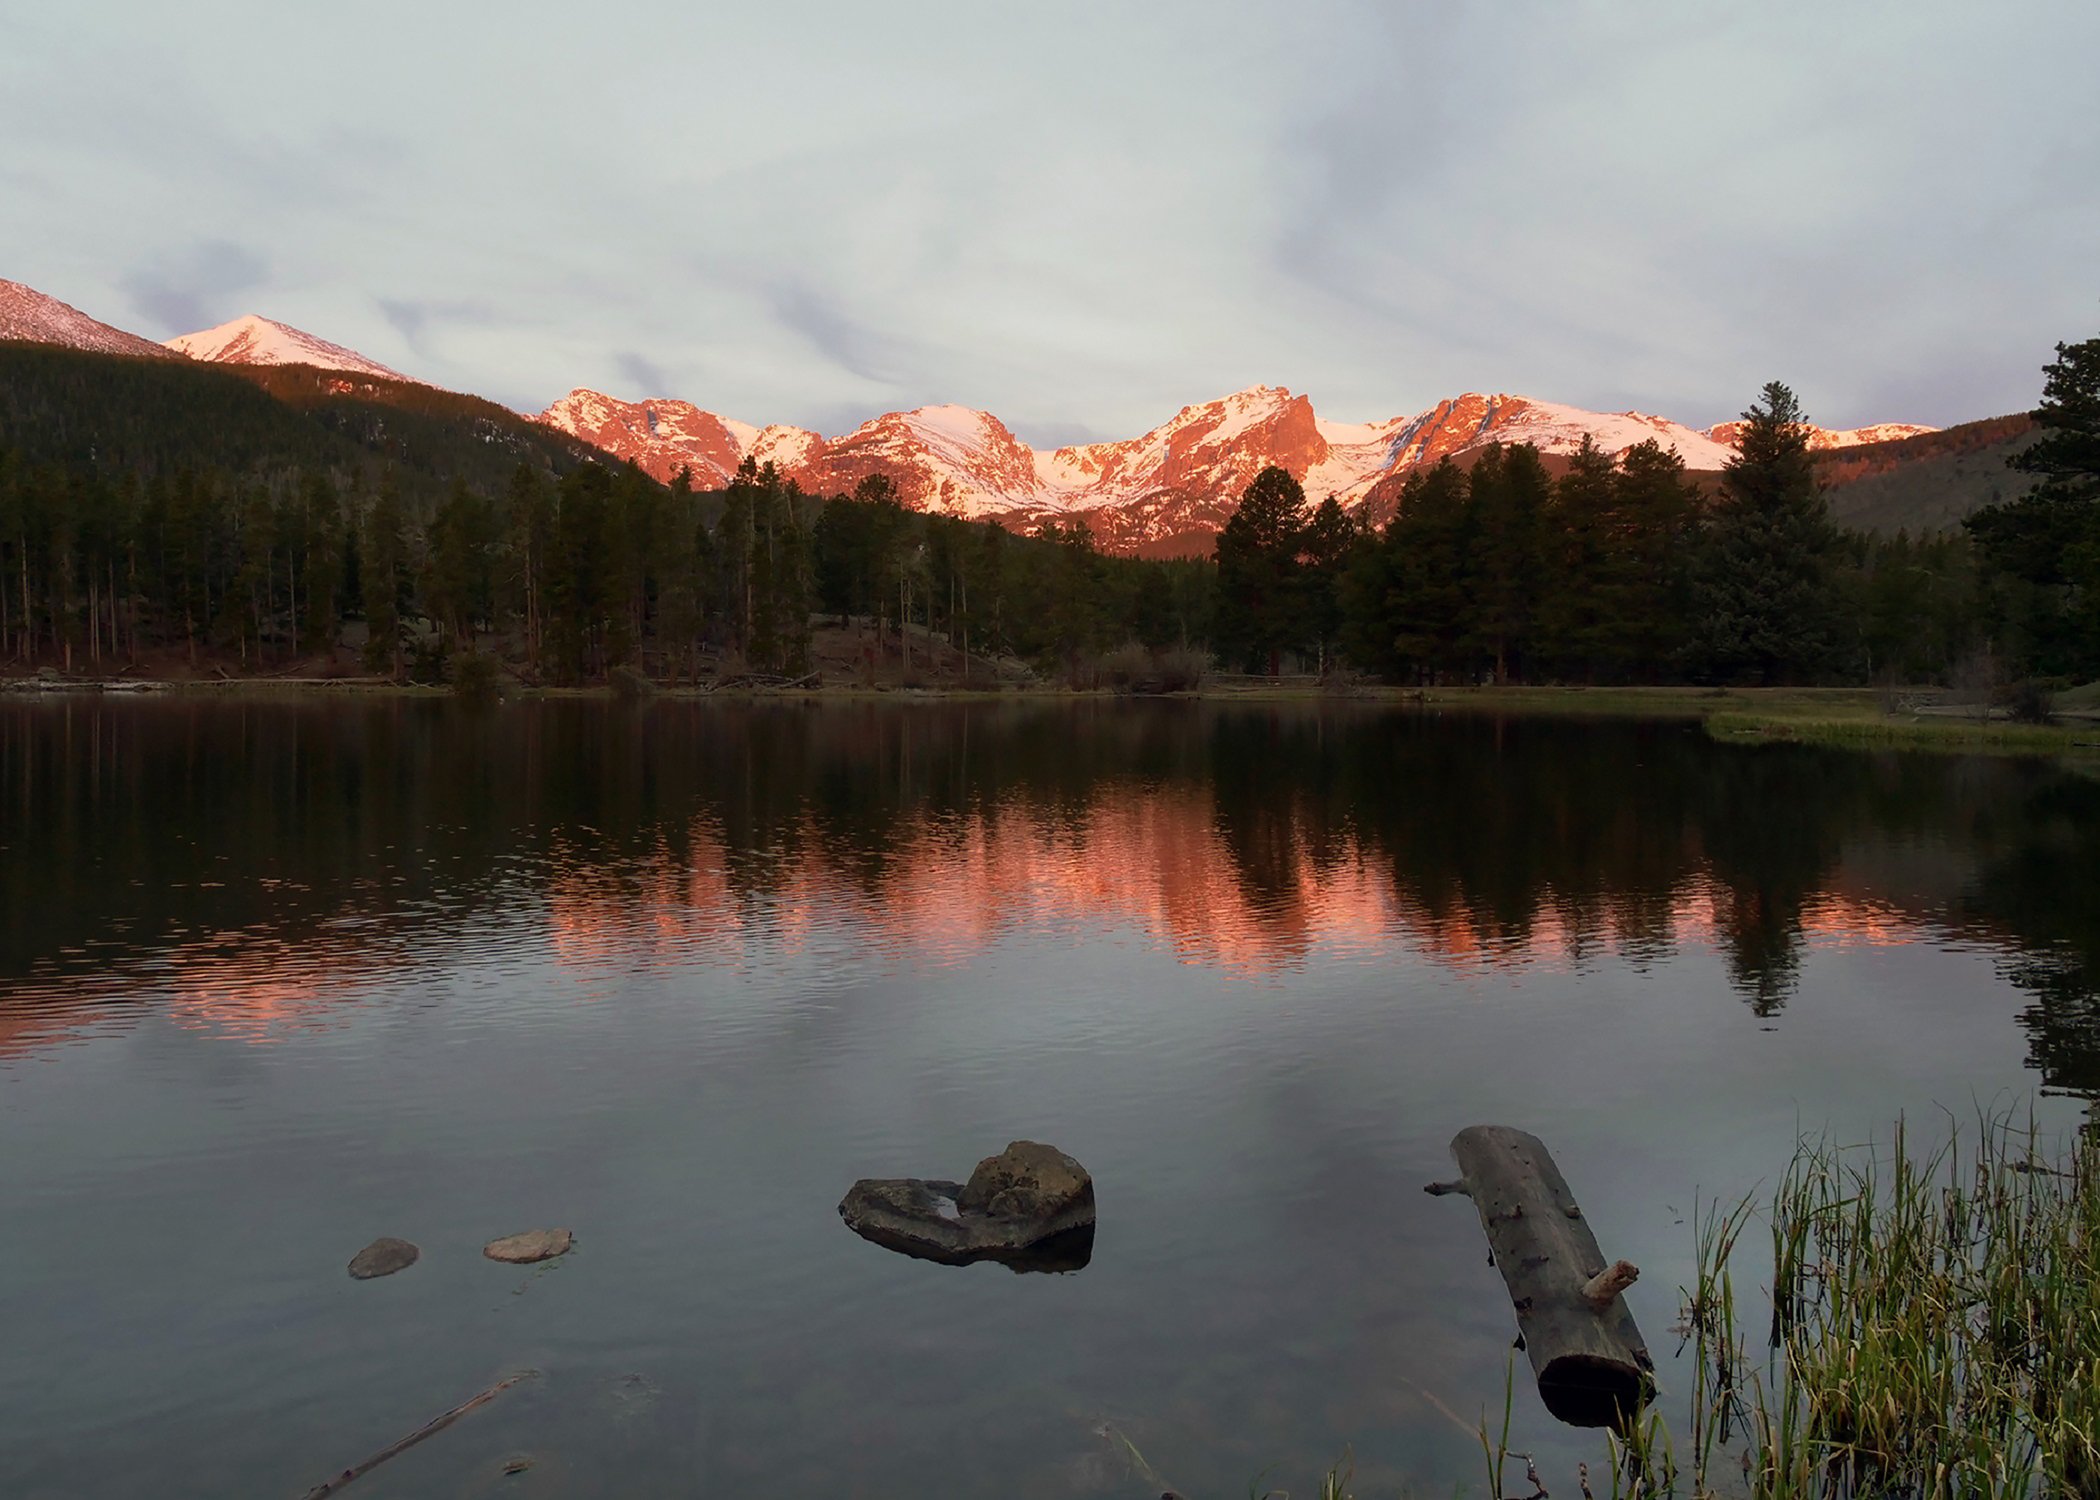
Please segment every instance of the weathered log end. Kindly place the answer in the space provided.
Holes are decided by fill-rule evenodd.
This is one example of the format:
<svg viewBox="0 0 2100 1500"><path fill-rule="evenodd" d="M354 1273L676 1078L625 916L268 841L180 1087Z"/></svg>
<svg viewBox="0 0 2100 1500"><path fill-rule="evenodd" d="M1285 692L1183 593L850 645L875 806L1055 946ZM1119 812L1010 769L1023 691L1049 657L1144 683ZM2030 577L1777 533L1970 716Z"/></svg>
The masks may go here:
<svg viewBox="0 0 2100 1500"><path fill-rule="evenodd" d="M1654 1392L1651 1358L1621 1294L1639 1274L1628 1261L1607 1263L1568 1186L1543 1143L1527 1133L1503 1126L1474 1126L1460 1132L1450 1147L1464 1175L1458 1184L1431 1184L1430 1192L1464 1192L1473 1199L1495 1263L1502 1273L1544 1404L1559 1419L1578 1426L1627 1426Z"/></svg>
<svg viewBox="0 0 2100 1500"><path fill-rule="evenodd" d="M1578 1427L1606 1427L1625 1431L1654 1394L1653 1381L1647 1372L1629 1363L1588 1354L1564 1354L1535 1372L1541 1401L1555 1418Z"/></svg>

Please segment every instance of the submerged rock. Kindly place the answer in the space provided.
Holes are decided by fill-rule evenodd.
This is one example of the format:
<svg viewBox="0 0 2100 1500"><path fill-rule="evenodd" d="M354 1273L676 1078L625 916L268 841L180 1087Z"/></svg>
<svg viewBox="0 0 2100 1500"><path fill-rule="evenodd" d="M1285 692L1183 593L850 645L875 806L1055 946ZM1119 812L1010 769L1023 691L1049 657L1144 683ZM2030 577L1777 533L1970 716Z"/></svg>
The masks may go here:
<svg viewBox="0 0 2100 1500"><path fill-rule="evenodd" d="M415 1264L421 1253L414 1243L392 1237L380 1237L357 1253L348 1264L348 1274L356 1280L373 1279L393 1274Z"/></svg>
<svg viewBox="0 0 2100 1500"><path fill-rule="evenodd" d="M564 1227L528 1231L495 1240L484 1247L484 1256L495 1261L517 1264L533 1263L561 1256L572 1248L573 1233Z"/></svg>
<svg viewBox="0 0 2100 1500"><path fill-rule="evenodd" d="M1090 1260L1095 1224L1095 1199L1090 1175L1073 1159L1052 1146L1016 1140L1001 1154L981 1160L966 1184L936 1179L862 1179L851 1188L838 1208L848 1227L865 1239L900 1253L953 1266L993 1259L1017 1271L1068 1271L1083 1268Z"/></svg>

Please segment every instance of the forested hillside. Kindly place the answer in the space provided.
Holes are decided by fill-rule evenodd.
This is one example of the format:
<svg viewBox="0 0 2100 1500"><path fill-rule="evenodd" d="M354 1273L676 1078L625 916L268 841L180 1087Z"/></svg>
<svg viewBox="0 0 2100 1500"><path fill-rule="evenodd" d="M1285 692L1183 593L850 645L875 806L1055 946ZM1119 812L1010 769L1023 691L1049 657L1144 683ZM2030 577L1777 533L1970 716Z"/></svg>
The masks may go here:
<svg viewBox="0 0 2100 1500"><path fill-rule="evenodd" d="M1816 454L1791 391L1768 385L1719 484L1653 441L1614 457L1588 447L1563 460L1522 444L1415 471L1388 499L1389 516L1308 501L1297 478L1276 466L1254 478L1207 560L1158 561L1104 555L1082 522L1047 522L1030 533L907 509L889 475L868 473L850 495L816 496L748 458L725 488L700 492L685 473L668 485L491 404L430 388L298 366L223 368L0 344L0 660L11 670L372 673L434 681L473 668L543 682L600 682L625 668L673 683L741 678L903 680L943 662L989 681L1026 665L1047 681L1186 683L1202 655L1253 673L1349 671L1398 683L1814 683L2081 680L2100 668L2093 565L2097 342L2062 351L2035 426L2023 418L1909 440L1920 454ZM1844 524L1831 499L1930 463L1962 464L1995 479L2009 450L2003 495L1955 529L1872 531ZM818 649L827 620L855 640L850 655Z"/></svg>
<svg viewBox="0 0 2100 1500"><path fill-rule="evenodd" d="M502 487L520 462L552 476L599 455L594 448L487 401L414 383L388 381L301 366L219 365L172 359L138 359L32 344L0 342L0 448L32 466L53 464L81 472L149 478L208 471L271 483L292 471L328 470L340 484L356 484L387 468L408 500L436 502L456 477L488 490Z"/></svg>
<svg viewBox="0 0 2100 1500"><path fill-rule="evenodd" d="M2019 498L2035 486L2035 478L2010 467L2008 461L2035 441L2034 419L2023 413L1970 423L1914 437L1817 453L1816 466L1835 522L1886 537L1905 530L1913 535L1955 528L1980 509Z"/></svg>
<svg viewBox="0 0 2100 1500"><path fill-rule="evenodd" d="M624 665L673 681L731 672L806 677L818 613L865 618L876 658L913 668L912 626L922 663L935 641L966 655L1025 658L1050 671L1087 665L1118 646L1190 648L1208 638L1209 563L1156 564L1100 555L1083 527L1045 527L1036 537L904 510L886 478L871 475L852 497L816 497L749 463L724 490L697 493L683 477L669 486L493 404L427 387L295 366L224 368L0 343L0 659L18 669L347 670L337 643L358 640L365 670L435 681L477 651L535 681L597 681Z"/></svg>

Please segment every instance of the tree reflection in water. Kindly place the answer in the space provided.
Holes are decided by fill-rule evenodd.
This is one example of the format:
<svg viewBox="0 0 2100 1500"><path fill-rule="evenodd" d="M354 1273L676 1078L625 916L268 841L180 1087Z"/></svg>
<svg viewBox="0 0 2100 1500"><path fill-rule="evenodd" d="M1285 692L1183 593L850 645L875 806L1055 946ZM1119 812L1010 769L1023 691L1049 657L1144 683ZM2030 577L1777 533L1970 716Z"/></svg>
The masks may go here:
<svg viewBox="0 0 2100 1500"><path fill-rule="evenodd" d="M13 702L0 709L0 1051L64 1033L71 1013L200 985L324 1009L359 977L442 960L448 945L489 939L540 904L592 942L640 921L732 942L793 910L821 907L917 940L988 933L1054 903L1063 920L1141 922L1192 954L1274 970L1301 961L1322 932L1369 930L1456 961L1497 963L1554 949L1576 965L1605 948L1638 965L1710 934L1746 1002L1763 1016L1785 1007L1813 936L1876 917L1906 936L1972 938L2006 947L2006 973L2032 995L2033 1061L2051 1087L2100 1091L2100 783L2038 762L1715 745L1690 723L1446 717L1360 705L1044 704L841 705L551 702L473 710L447 701L297 699Z"/></svg>

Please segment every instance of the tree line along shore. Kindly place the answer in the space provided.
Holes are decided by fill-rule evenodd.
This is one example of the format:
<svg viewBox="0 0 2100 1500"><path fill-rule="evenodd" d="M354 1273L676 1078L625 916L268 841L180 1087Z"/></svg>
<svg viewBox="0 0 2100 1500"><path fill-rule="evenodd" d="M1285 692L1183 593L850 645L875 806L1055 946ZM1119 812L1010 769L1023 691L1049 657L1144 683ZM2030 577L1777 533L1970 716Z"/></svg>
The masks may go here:
<svg viewBox="0 0 2100 1500"><path fill-rule="evenodd" d="M522 438L455 397L460 408L364 415L366 427L453 432L473 462L432 460L433 441L348 445L342 419L295 454L253 438L308 388L219 390L201 423L167 402L168 374L115 416L84 409L112 396L73 365L1 407L0 538L0 673L19 678L373 678L398 685L677 686L1193 689L1210 671L1368 685L1448 698L1475 689L1873 687L1914 717L1932 711L1932 689L1992 716L2042 721L2100 670L2100 339L2058 348L2036 416L2042 437L2014 460L2042 483L1943 532L1874 536L1835 525L1818 483L1798 402L1775 382L1748 411L1737 455L1716 486L1701 484L1669 450L1648 442L1615 457L1587 448L1553 470L1533 447L1491 448L1411 474L1383 524L1308 497L1282 468L1255 477L1208 559L1155 560L1102 554L1083 524L1049 521L1028 532L907 509L888 477L871 475L851 495L815 496L751 462L711 492ZM70 424L70 447L47 439L54 412Z"/></svg>

